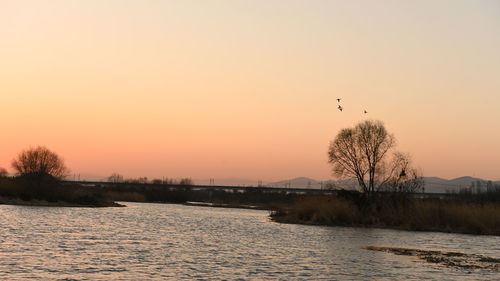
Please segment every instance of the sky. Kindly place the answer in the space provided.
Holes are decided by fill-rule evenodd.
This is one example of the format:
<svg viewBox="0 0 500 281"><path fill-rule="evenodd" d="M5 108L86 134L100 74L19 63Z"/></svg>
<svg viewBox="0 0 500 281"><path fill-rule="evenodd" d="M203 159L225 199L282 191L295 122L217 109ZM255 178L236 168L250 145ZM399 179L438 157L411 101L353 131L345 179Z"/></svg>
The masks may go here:
<svg viewBox="0 0 500 281"><path fill-rule="evenodd" d="M277 0L253 1L228 0L194 1L121 0L49 1L0 0L0 166L12 171L10 162L22 150L42 144L62 156L73 174L106 176L116 172L128 177L170 178L219 179L228 178L273 181L302 176L323 180L333 177L327 161L328 144L340 130L367 119L381 120L397 139L397 149L411 154L415 165L427 176L449 178L471 176L500 180L500 1L346 1L281 1ZM337 98L342 98L343 112L337 110Z"/></svg>

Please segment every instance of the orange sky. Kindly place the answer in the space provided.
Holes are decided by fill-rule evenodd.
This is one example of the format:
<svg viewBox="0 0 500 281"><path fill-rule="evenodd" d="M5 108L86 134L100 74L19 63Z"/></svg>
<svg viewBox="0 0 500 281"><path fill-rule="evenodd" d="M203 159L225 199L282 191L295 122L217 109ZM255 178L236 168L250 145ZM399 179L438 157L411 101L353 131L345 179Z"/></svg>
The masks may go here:
<svg viewBox="0 0 500 281"><path fill-rule="evenodd" d="M37 145L45 145L63 156L72 172L105 176L117 171L126 176L213 178L239 178L269 181L301 176L323 179L331 178L326 154L329 142L341 128L351 126L366 118L381 119L398 140L398 148L412 154L416 165L428 176L450 178L468 175L497 180L500 176L500 44L500 3L494 1L197 1L0 1L0 119L2 123L0 142L0 167L10 168L10 161L20 150ZM344 113L337 112L337 97L343 97Z"/></svg>

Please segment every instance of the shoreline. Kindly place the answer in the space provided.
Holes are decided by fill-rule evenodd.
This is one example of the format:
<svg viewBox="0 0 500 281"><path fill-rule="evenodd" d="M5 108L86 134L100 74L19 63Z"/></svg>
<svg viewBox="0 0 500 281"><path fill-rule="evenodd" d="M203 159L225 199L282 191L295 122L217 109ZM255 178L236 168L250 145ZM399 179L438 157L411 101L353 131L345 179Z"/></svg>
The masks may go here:
<svg viewBox="0 0 500 281"><path fill-rule="evenodd" d="M432 229L414 229L403 226L372 225L352 224L327 224L314 222L300 221L292 221L285 219L278 219L270 215L270 220L277 223L289 224L304 225L314 226L331 227L349 227L371 229L382 229L403 231L418 232L434 232L454 234L459 234L481 236L500 236L500 234L489 234L481 233L463 232L450 230Z"/></svg>
<svg viewBox="0 0 500 281"><path fill-rule="evenodd" d="M12 198L0 197L0 205L28 206L41 207L75 207L94 208L117 207L125 207L127 206L114 202L105 202L101 205L81 204L63 201L51 202L44 200L33 199L29 201L23 200L19 198Z"/></svg>
<svg viewBox="0 0 500 281"><path fill-rule="evenodd" d="M273 215L275 208L271 206L257 206L251 205L229 204L220 203L200 202L187 202L180 205L191 206L204 207L227 208L249 209L258 210L265 210L270 212L269 217L270 220L276 223L305 225L331 227L351 227L371 229L386 229L403 231L426 232L434 232L447 233L471 235L490 236L500 236L500 234L493 233L479 233L464 231L458 231L451 229L431 228L412 228L407 225L403 225L395 226L397 225L390 226L383 224L373 224L369 225L348 223L344 224L331 224L300 220L291 220L290 217ZM145 204L149 202L141 202Z"/></svg>
<svg viewBox="0 0 500 281"><path fill-rule="evenodd" d="M180 204L187 206L209 207L226 208L246 209L259 210L265 210L270 211L273 209L265 206L253 205L238 204L222 203L200 202L188 201L189 202L182 203Z"/></svg>
<svg viewBox="0 0 500 281"><path fill-rule="evenodd" d="M262 210L269 211L269 219L276 223L293 224L317 226L336 227L356 227L370 229L388 229L406 231L431 232L451 233L460 234L488 236L500 236L500 234L492 233L481 233L459 230L435 228L434 227L424 228L413 228L407 225L394 225L390 226L383 224L372 224L368 225L364 224L346 223L338 224L328 223L324 223L316 221L306 220L301 220L297 218L293 219L289 216L276 214L276 206L222 203L200 202L190 201L182 203L150 202L120 201L121 202L165 204L178 204L186 206L224 208L258 210ZM128 207L125 205L114 202L107 202L103 205L98 205L80 204L62 201L52 202L41 200L35 200L27 201L17 198L10 198L0 197L0 205L30 206L43 207L72 207L93 208L116 207Z"/></svg>
<svg viewBox="0 0 500 281"><path fill-rule="evenodd" d="M282 223L329 226L342 226L391 229L413 231L421 231L481 235L500 236L500 216L498 216L500 204L494 203L471 202L455 200L429 200L382 198L366 203L355 198L343 198L335 196L313 196L304 198L292 205L279 209L273 210L270 215L272 221Z"/></svg>
<svg viewBox="0 0 500 281"><path fill-rule="evenodd" d="M269 217L270 220L276 223L305 225L331 227L351 227L371 229L386 229L404 231L427 232L438 232L443 233L464 234L469 235L492 236L500 236L500 234L482 233L477 233L462 231L455 231L451 229L427 228L426 229L412 228L404 225L398 226L390 226L382 224L364 225L366 224L330 224L307 221L293 220L286 216L273 216L274 207L268 206L260 206L248 205L232 204L201 202L186 202L181 205L190 206L206 207L225 208L252 209L255 210L265 210L270 212Z"/></svg>

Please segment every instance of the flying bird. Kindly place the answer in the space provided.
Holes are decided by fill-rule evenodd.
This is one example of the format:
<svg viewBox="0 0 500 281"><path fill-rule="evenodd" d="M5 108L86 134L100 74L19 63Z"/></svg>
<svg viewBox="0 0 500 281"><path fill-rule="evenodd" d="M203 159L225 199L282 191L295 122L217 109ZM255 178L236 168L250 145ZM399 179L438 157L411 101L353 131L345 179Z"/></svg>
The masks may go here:
<svg viewBox="0 0 500 281"><path fill-rule="evenodd" d="M339 98L335 99L339 102L341 101L341 98Z"/></svg>
<svg viewBox="0 0 500 281"><path fill-rule="evenodd" d="M344 108L340 105L339 104L338 108L341 112L343 109Z"/></svg>
<svg viewBox="0 0 500 281"><path fill-rule="evenodd" d="M365 109L364 112L366 115L368 113Z"/></svg>

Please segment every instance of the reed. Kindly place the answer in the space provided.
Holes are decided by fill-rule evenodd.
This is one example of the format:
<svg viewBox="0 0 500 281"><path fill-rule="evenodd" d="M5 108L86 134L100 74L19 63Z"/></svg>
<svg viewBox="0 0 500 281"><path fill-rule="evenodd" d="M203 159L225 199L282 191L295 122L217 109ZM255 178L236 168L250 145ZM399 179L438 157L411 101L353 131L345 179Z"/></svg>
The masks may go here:
<svg viewBox="0 0 500 281"><path fill-rule="evenodd" d="M351 198L345 198L335 195L328 196L306 196L296 201L293 205L276 209L271 212L271 218L277 222L326 225L378 227L422 231L433 231L495 235L500 235L500 202L482 203L457 200L433 200L379 197L374 200L369 200L357 202Z"/></svg>

